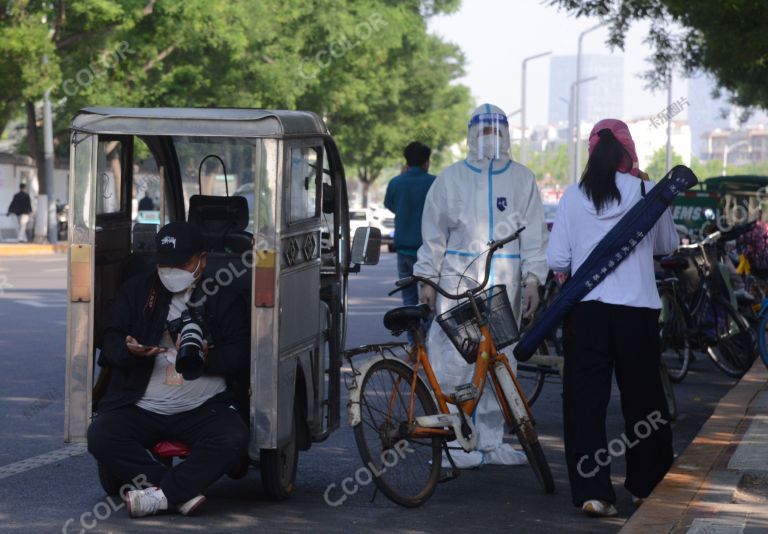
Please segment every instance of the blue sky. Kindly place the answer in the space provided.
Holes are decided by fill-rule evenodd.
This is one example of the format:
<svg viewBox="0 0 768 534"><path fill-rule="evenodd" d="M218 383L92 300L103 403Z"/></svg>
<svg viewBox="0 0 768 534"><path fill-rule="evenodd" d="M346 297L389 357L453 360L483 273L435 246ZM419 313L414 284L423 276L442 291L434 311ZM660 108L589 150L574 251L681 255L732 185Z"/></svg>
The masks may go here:
<svg viewBox="0 0 768 534"><path fill-rule="evenodd" d="M521 83L520 79L521 63L525 57L550 50L556 55L576 54L578 34L598 23L598 19L575 18L538 0L464 0L460 11L452 15L433 18L430 23L430 30L461 46L467 58L467 76L460 81L469 86L478 103L491 102L510 112L520 108ZM618 54L624 56L624 119L646 118L657 113L666 107L666 91L654 93L644 87L644 81L637 77L650 68L647 59L651 50L643 42L648 26L645 22L631 28L627 36L625 51L616 50L612 52L605 43L608 33L606 29L599 29L587 35L584 40L584 54ZM547 57L528 62L527 125L541 125L547 122L548 102L549 61ZM687 85L684 79L676 78L673 82L673 101L687 94ZM515 123L519 123L519 116L512 119Z"/></svg>

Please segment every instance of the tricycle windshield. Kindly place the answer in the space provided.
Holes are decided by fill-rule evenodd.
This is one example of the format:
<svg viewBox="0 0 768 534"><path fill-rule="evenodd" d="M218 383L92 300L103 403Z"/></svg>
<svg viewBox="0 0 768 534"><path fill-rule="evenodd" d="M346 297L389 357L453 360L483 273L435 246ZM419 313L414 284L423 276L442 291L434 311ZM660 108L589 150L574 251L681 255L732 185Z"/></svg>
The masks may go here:
<svg viewBox="0 0 768 534"><path fill-rule="evenodd" d="M256 220L255 213L260 213L259 218L260 224L253 230L257 232L266 230L263 225L273 221L275 180L277 169L277 141L272 139L256 139L242 138L177 136L172 138L178 161L184 198L185 212L189 212L189 197L196 194L219 196L242 196L246 198L249 209L250 223Z"/></svg>

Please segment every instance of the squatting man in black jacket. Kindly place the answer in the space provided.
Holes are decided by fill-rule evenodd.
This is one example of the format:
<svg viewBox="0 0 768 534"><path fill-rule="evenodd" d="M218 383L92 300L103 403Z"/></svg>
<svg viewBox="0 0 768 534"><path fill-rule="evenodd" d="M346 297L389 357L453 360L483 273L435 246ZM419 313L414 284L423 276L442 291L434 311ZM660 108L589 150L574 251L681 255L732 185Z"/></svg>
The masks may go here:
<svg viewBox="0 0 768 534"><path fill-rule="evenodd" d="M97 405L98 414L88 429L88 448L108 474L126 482L143 475L156 486L127 492L124 497L131 517L141 517L174 508L186 516L206 500L202 492L224 474L240 471L246 464L249 434L247 426L235 407L238 380L248 376L250 343L247 303L245 297L224 286L206 296L200 289L207 259L200 230L188 222L174 222L162 227L157 236L157 270L129 279L117 293L112 316L107 325L99 365L110 368L108 387ZM149 453L154 445L162 440L178 440L188 445L192 453L180 464L170 468ZM191 336L200 343L187 352L187 329L182 326L191 316L202 328L202 337ZM187 366L176 365L177 351Z"/></svg>

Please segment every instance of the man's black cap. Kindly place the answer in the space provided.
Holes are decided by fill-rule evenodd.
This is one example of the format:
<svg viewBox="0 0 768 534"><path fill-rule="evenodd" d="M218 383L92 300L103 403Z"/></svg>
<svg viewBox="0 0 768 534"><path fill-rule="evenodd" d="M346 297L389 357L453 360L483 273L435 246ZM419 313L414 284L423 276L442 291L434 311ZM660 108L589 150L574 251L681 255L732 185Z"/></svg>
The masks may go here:
<svg viewBox="0 0 768 534"><path fill-rule="evenodd" d="M157 263L160 265L181 265L187 262L193 255L203 251L203 238L200 230L196 225L186 222L171 222L160 229L156 237Z"/></svg>

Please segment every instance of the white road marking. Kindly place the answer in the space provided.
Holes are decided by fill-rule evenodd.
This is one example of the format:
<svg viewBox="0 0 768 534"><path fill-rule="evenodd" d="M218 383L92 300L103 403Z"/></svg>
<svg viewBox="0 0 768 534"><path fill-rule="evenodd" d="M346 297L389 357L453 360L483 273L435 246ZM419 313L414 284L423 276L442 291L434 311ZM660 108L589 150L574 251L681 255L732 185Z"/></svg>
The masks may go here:
<svg viewBox="0 0 768 534"><path fill-rule="evenodd" d="M55 463L68 458L81 455L88 451L86 443L80 443L67 446L44 454L29 458L0 467L0 479L6 478L29 471L36 468Z"/></svg>
<svg viewBox="0 0 768 534"><path fill-rule="evenodd" d="M22 304L33 307L40 308L62 308L66 307L66 303L62 302L53 302L30 300L14 300L14 302L18 304Z"/></svg>

